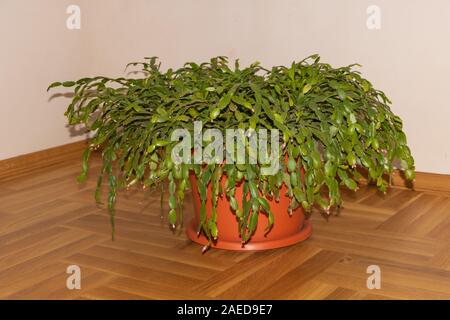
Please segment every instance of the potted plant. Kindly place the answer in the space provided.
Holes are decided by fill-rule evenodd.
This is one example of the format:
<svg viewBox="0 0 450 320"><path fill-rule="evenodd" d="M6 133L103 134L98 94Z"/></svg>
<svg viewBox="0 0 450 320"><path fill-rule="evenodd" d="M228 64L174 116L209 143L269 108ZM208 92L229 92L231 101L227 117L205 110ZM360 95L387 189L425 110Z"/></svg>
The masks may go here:
<svg viewBox="0 0 450 320"><path fill-rule="evenodd" d="M237 62L232 69L225 57L217 57L203 64L188 63L178 70L161 71L157 58L146 58L145 62L129 64L133 66L141 65L145 76L141 78L116 78L96 77L51 84L49 88L61 86L73 89L73 98L65 113L71 125L83 124L93 137L83 156L83 168L79 180L86 180L91 151L101 147L103 164L98 180L96 198L99 202L101 186L105 177L109 186L108 203L113 231L117 190L140 183L144 188L163 187L168 183L169 205L168 222L173 229L183 224L183 200L190 184L193 194L196 217L187 227L188 237L204 245L205 250L211 246L235 250L266 249L289 245L307 238L311 232L311 226L305 216L315 205L327 214L341 205L340 186L357 191L359 181L364 175L386 193L395 163L399 163L407 179L414 179L414 161L407 145L401 119L390 111L390 102L383 92L377 90L351 66L336 68L319 61L319 56L315 55L287 67L281 66L265 69L258 62L242 69ZM222 149L210 148L234 128L234 137L239 143L227 145ZM251 140L255 133L261 137L270 130L272 139ZM255 156L252 141L266 146ZM276 170L267 173L267 159L276 164ZM244 152L246 161L235 161L239 152Z"/></svg>

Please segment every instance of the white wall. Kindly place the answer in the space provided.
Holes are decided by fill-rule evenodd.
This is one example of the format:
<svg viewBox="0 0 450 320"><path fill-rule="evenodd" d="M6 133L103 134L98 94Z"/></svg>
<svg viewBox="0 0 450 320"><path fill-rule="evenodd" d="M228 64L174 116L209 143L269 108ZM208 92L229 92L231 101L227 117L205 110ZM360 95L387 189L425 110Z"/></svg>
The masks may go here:
<svg viewBox="0 0 450 320"><path fill-rule="evenodd" d="M201 61L215 55L227 55L231 58L240 57L242 65L259 59L264 65L287 64L313 53L320 53L323 60L337 66L358 62L363 64L362 73L393 100L393 110L404 119L405 128L419 171L450 174L450 127L447 123L450 113L450 1L446 0L370 0L245 0L110 0L70 1L81 6L83 18L81 31L68 31L64 25L66 1L0 1L0 31L14 44L9 54L0 51L2 70L0 74L2 112L0 134L11 137L1 149L0 159L70 141L61 109L67 101L46 102L48 97L42 89L48 82L88 75L102 74L113 76L123 75L123 68L127 62L141 59L145 56L159 56L165 67L176 67L189 60ZM41 3L59 3L34 14L40 16L27 28L16 18L24 14L17 3ZM366 26L366 8L372 4L379 5L383 13L381 30L368 30ZM22 68L22 60L29 55L35 55L42 65L28 60ZM27 95L22 92L22 76L27 73ZM11 64L7 69L7 80L3 74L4 64ZM10 116L5 119L3 110L9 110ZM43 49L43 43L51 48Z"/></svg>
<svg viewBox="0 0 450 320"><path fill-rule="evenodd" d="M49 101L51 95L46 92L48 85L54 81L81 77L86 72L87 68L83 68L87 59L87 51L83 44L83 34L69 31L66 27L66 8L72 1L54 0L25 1L21 0L0 0L0 126L0 159L3 159L67 143L83 138L79 136L71 138L71 134L67 128L64 113L68 98L60 98Z"/></svg>

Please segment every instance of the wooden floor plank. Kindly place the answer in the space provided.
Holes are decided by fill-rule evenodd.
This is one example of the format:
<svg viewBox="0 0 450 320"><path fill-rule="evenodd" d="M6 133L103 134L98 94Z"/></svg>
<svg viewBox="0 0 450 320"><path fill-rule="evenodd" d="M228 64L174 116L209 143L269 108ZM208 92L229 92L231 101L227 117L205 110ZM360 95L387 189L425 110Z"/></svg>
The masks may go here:
<svg viewBox="0 0 450 320"><path fill-rule="evenodd" d="M82 285L80 289L68 289L66 283L69 276L64 268L61 268L59 273L34 285L33 285L6 297L6 299L35 300L37 299L42 300L70 300L75 299L84 293L106 284L113 279L113 275L88 268L83 268L81 276Z"/></svg>
<svg viewBox="0 0 450 320"><path fill-rule="evenodd" d="M176 261L167 260L163 258L155 257L125 250L97 245L84 250L82 253L115 262L120 262L124 261L135 266L144 267L150 266L154 270L165 272L184 277L187 275L191 278L201 281L213 276L219 272L216 270L200 266L191 266L191 265Z"/></svg>
<svg viewBox="0 0 450 320"><path fill-rule="evenodd" d="M50 209L42 218L38 220L33 216L32 218L33 222L26 220L21 224L19 228L13 228L5 229L4 233L0 235L0 246L7 245L37 233L44 232L47 230L56 226L61 226L67 222L71 221L98 210L98 209L91 205L81 207L75 206L75 209L71 209L70 206L65 207L56 214L52 215Z"/></svg>
<svg viewBox="0 0 450 320"><path fill-rule="evenodd" d="M121 277L116 277L112 282L108 284L108 287L122 292L126 292L129 294L137 295L147 298L145 299L159 300L168 299L185 300L206 299L210 297L192 292L188 290L180 290L176 291L157 285L139 280L131 278Z"/></svg>
<svg viewBox="0 0 450 320"><path fill-rule="evenodd" d="M64 259L67 262L84 267L87 267L106 272L120 276L132 278L145 281L151 283L158 284L162 287L164 285L172 289L173 292L195 286L199 281L189 275L183 276L164 271L153 269L151 265L147 267L137 266L127 262L119 262L81 253L76 254Z"/></svg>
<svg viewBox="0 0 450 320"><path fill-rule="evenodd" d="M105 247L114 248L142 254L154 257L162 258L171 261L184 263L185 265L192 266L197 266L218 271L222 271L235 264L233 259L216 258L209 255L204 255L199 260L199 250L198 246L189 243L190 247L193 247L194 250L187 251L185 250L170 250L146 243L138 242L125 239L117 239L114 241L110 241L109 239L104 241L101 245Z"/></svg>
<svg viewBox="0 0 450 320"><path fill-rule="evenodd" d="M126 292L126 291L114 289L114 288L106 286L100 286L82 294L83 299L88 298L86 299L99 300L146 300L146 297L139 295Z"/></svg>
<svg viewBox="0 0 450 320"><path fill-rule="evenodd" d="M326 270L317 277L317 280L356 291L364 292L368 294L378 294L397 299L450 299L450 291L448 290L450 283L450 272L432 268L382 260L370 259L360 256L354 255L337 262L333 267ZM367 267L371 265L378 265L381 271L381 290L369 289L366 284L368 275Z"/></svg>
<svg viewBox="0 0 450 320"><path fill-rule="evenodd" d="M450 299L450 194L424 190L416 191L393 187L384 195L371 186L361 186L360 192L343 191L344 204L339 215L325 219L316 211L311 218L314 230L311 238L304 242L290 247L262 252L235 252L223 250L210 250L205 255L201 253L201 246L187 240L183 230L174 234L168 227L166 218L161 219L159 190L144 193L139 186L119 193L116 216L116 239L112 242L109 214L105 207L94 203L93 194L100 162L94 157L88 182L80 185L75 181L80 165L78 161L72 161L25 175L18 179L0 183L0 298L5 299L281 299L379 300L384 299ZM65 282L69 275L65 272L69 265L78 265L81 271L81 290L68 290ZM378 265L381 270L381 290L367 288L368 265ZM185 208L187 222L193 216L192 199L188 193ZM168 210L166 202L162 210Z"/></svg>
<svg viewBox="0 0 450 320"><path fill-rule="evenodd" d="M296 299L300 290L297 290L305 283L315 278L319 274L324 271L344 256L342 254L332 251L322 250L312 257L297 267L291 270L266 289L258 293L254 298L259 299Z"/></svg>
<svg viewBox="0 0 450 320"><path fill-rule="evenodd" d="M268 288L276 283L281 278L291 271L304 263L309 259L320 252L321 250L316 247L311 246L307 244L303 244L286 249L284 253L276 258L267 265L260 269L255 271L234 285L229 287L218 295L218 291L215 292L214 296L223 299L237 299L240 297L244 296L251 299L260 295L268 291ZM283 268L279 268L282 264Z"/></svg>
<svg viewBox="0 0 450 320"><path fill-rule="evenodd" d="M338 287L338 288L328 295L325 299L326 300L348 300L354 298L356 295L357 297L357 292L353 290L340 287Z"/></svg>

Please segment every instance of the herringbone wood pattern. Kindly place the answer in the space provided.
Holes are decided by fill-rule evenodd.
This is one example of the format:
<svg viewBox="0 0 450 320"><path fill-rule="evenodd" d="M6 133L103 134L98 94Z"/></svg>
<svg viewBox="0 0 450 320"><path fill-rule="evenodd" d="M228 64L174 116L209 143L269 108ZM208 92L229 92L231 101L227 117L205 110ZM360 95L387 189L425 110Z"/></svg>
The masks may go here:
<svg viewBox="0 0 450 320"><path fill-rule="evenodd" d="M120 195L117 207L117 239L111 242L108 213L94 204L93 193L96 181L93 177L84 185L77 185L75 178L79 171L79 162L75 161L15 180L0 184L0 298L9 299L259 299L450 299L450 196L443 193L418 192L402 189L393 189L384 197L371 187L363 187L358 193L344 192L345 206L339 217L331 217L328 222L317 213L312 216L314 230L311 238L303 243L287 248L263 252L235 252L212 250L203 255L199 246L188 241L184 234L173 234L160 218L159 193L155 192L145 195L137 190L131 190ZM66 290L66 267L72 264L80 265L82 274L82 290ZM366 286L368 265L379 265L382 273L382 286L380 290L369 290ZM185 211L193 212L188 198ZM98 163L93 163L93 171L98 170Z"/></svg>

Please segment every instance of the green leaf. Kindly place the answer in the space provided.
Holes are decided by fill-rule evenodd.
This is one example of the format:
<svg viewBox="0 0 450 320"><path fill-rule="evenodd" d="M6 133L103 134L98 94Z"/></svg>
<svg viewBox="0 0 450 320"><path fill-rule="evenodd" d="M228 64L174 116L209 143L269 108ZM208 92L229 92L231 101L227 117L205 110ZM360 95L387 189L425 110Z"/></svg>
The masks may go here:
<svg viewBox="0 0 450 320"><path fill-rule="evenodd" d="M268 213L271 211L269 204L266 199L262 198L259 197L258 200L261 206L267 214Z"/></svg>
<svg viewBox="0 0 450 320"><path fill-rule="evenodd" d="M238 96L234 95L231 100L237 104L241 105L252 111L254 111L253 107L252 107L251 103L242 98Z"/></svg>
<svg viewBox="0 0 450 320"><path fill-rule="evenodd" d="M212 221L211 220L209 224L211 235L214 238L212 239L217 239L218 237L218 229L216 223Z"/></svg>
<svg viewBox="0 0 450 320"><path fill-rule="evenodd" d="M217 109L221 110L222 109L226 107L230 103L231 99L231 94L225 94L219 101L217 107Z"/></svg>
<svg viewBox="0 0 450 320"><path fill-rule="evenodd" d="M337 166L332 163L334 162L328 161L327 160L324 167L325 175L329 177L332 177L336 175Z"/></svg>
<svg viewBox="0 0 450 320"><path fill-rule="evenodd" d="M303 88L302 92L303 94L307 94L311 89L312 88L311 84L306 84Z"/></svg>
<svg viewBox="0 0 450 320"><path fill-rule="evenodd" d="M268 212L268 224L265 230L265 233L268 233L271 229L273 226L275 221L274 220L274 216L272 212Z"/></svg>
<svg viewBox="0 0 450 320"><path fill-rule="evenodd" d="M87 177L87 174L89 170L89 159L91 154L91 150L92 149L88 148L84 151L82 158L82 172L79 176L78 178L78 182L82 183L86 181Z"/></svg>
<svg viewBox="0 0 450 320"><path fill-rule="evenodd" d="M66 81L62 83L62 86L65 87L72 87L76 85L76 82L74 81Z"/></svg>
<svg viewBox="0 0 450 320"><path fill-rule="evenodd" d="M249 228L249 234L252 235L256 229L258 223L258 219L259 215L258 212L253 212L250 219Z"/></svg>
<svg viewBox="0 0 450 320"><path fill-rule="evenodd" d="M210 118L211 120L215 120L220 114L221 113L221 109L220 108L216 108L212 110L210 114Z"/></svg>
<svg viewBox="0 0 450 320"><path fill-rule="evenodd" d="M288 171L291 172L292 172L296 170L297 164L294 158L289 158L287 168L288 166Z"/></svg>
<svg viewBox="0 0 450 320"><path fill-rule="evenodd" d="M142 107L136 104L133 104L133 109L137 112L142 112L144 111Z"/></svg>
<svg viewBox="0 0 450 320"><path fill-rule="evenodd" d="M349 165L353 167L355 164L356 166L356 158L354 154L353 153L349 153L347 156L347 161Z"/></svg>
<svg viewBox="0 0 450 320"><path fill-rule="evenodd" d="M51 84L47 89L47 91L48 91L53 88L61 86L63 84L60 82L55 82Z"/></svg>
<svg viewBox="0 0 450 320"><path fill-rule="evenodd" d="M340 99L345 100L345 99L347 96L347 95L345 91L341 89L337 89L337 92L340 98Z"/></svg>
<svg viewBox="0 0 450 320"><path fill-rule="evenodd" d="M295 77L295 72L294 65L295 67L294 63L293 66L289 69L288 74L289 77L293 82Z"/></svg>
<svg viewBox="0 0 450 320"><path fill-rule="evenodd" d="M357 184L353 179L347 178L349 179L345 179L344 182L347 188L351 190L356 190L357 188Z"/></svg>
<svg viewBox="0 0 450 320"><path fill-rule="evenodd" d="M279 114L275 113L274 115L274 119L279 122L281 123L285 122L284 121L283 117Z"/></svg>
<svg viewBox="0 0 450 320"><path fill-rule="evenodd" d="M305 194L303 193L299 187L295 187L293 190L294 195L297 201L300 203L306 200Z"/></svg>
<svg viewBox="0 0 450 320"><path fill-rule="evenodd" d="M414 170L410 169L406 169L408 170L405 170L405 175L406 179L411 181L415 179L415 174Z"/></svg>
<svg viewBox="0 0 450 320"><path fill-rule="evenodd" d="M298 184L298 180L297 173L295 172L291 172L290 177L290 182L293 187L296 187Z"/></svg>
<svg viewBox="0 0 450 320"><path fill-rule="evenodd" d="M238 209L238 205L237 201L235 197L230 197L230 204L231 208L235 211Z"/></svg>
<svg viewBox="0 0 450 320"><path fill-rule="evenodd" d="M175 225L177 222L177 218L176 211L173 209L172 208L169 212L168 216L168 220L170 225Z"/></svg>
<svg viewBox="0 0 450 320"><path fill-rule="evenodd" d="M251 181L248 182L248 183L250 191L252 198L256 198L255 199L259 197L259 192L257 187L255 183Z"/></svg>

